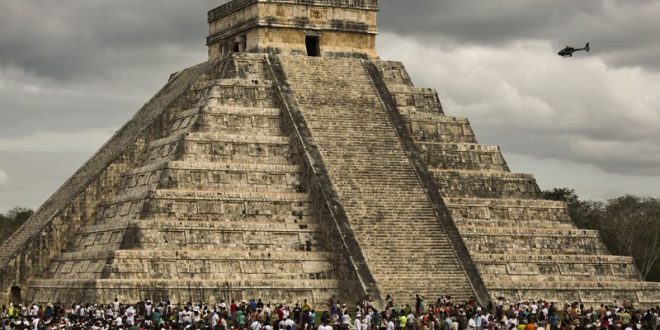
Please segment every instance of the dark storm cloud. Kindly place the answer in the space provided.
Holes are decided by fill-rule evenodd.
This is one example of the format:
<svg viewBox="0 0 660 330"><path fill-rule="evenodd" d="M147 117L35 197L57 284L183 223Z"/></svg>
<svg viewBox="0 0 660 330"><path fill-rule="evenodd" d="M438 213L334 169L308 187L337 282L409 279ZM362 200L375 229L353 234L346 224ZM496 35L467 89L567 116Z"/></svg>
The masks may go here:
<svg viewBox="0 0 660 330"><path fill-rule="evenodd" d="M67 81L90 76L109 76L118 64L130 63L136 66L173 60L166 57L158 56L158 52L168 52L168 48L196 49L203 50L207 28L205 18L205 12L219 1L178 1L173 0L155 1L109 0L14 1L4 0L0 5L0 65L15 66L34 75Z"/></svg>
<svg viewBox="0 0 660 330"><path fill-rule="evenodd" d="M502 145L504 150L531 159L540 159L529 171L541 166L548 159L584 164L607 172L592 176L594 180L606 181L613 175L638 175L643 185L645 175L659 173L660 115L657 110L658 88L647 88L659 81L656 71L660 70L660 40L655 36L660 29L660 2L655 0L614 1L606 0L381 0L379 51L386 59L403 60L419 85L438 88L449 115L463 115L472 119L481 143ZM227 2L223 0L0 0L0 210L16 205L37 206L165 83L170 73L206 60L206 11ZM555 52L566 44L579 45L586 41L593 43L592 55L561 62ZM616 70L621 67L640 67L632 72Z"/></svg>
<svg viewBox="0 0 660 330"><path fill-rule="evenodd" d="M660 2L653 0L623 1L593 0L538 0L532 1L510 0L487 1L481 0L443 1L431 0L416 0L414 1L383 1L381 21L387 23L380 26L382 30L407 36L428 44L436 44L447 47L454 47L458 44L472 44L498 46L523 40L545 40L550 42L558 49L566 45L582 46L587 41L592 43L594 52L605 58L610 64L620 66L641 66L656 70L660 68L660 40L656 37L660 28Z"/></svg>

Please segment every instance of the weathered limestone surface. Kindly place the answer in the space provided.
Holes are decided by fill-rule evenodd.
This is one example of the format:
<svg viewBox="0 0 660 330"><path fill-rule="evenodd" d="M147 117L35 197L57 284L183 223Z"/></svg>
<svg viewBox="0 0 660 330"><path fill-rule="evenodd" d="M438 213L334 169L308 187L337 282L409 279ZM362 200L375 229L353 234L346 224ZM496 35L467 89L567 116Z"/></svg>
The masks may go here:
<svg viewBox="0 0 660 330"><path fill-rule="evenodd" d="M467 247L492 298L503 297L510 301L542 298L553 301L566 302L580 301L588 305L626 301L643 306L656 305L660 296L660 284L644 282L630 257L611 256L596 231L577 229L571 220L564 203L542 200L538 186L531 175L511 173L498 147L479 145L467 119L446 116L441 106L429 107L410 100L421 100L422 96L404 99L395 98L398 111L406 119L408 131L415 139L420 155L437 183L438 188ZM396 62L376 61L381 75L392 95L407 90L417 92L402 64Z"/></svg>
<svg viewBox="0 0 660 330"><path fill-rule="evenodd" d="M15 285L27 288L26 301L89 301L108 302L117 297L126 302L149 296L156 300L167 297L175 301L206 301L259 297L265 301L294 303L306 299L318 305L326 304L330 297L354 300L364 292L359 286L343 250L334 248L338 244L331 227L323 224L325 209L321 197L315 196L308 189L308 170L295 148L281 120L281 112L264 56L244 54L210 65L192 84L187 96L176 107L166 108L153 134L141 140L141 159L116 171L111 193L104 200L95 200L90 211L72 237L45 262L41 271L24 274L17 272L15 282L5 284L5 288Z"/></svg>
<svg viewBox="0 0 660 330"><path fill-rule="evenodd" d="M0 249L0 281L3 301L9 300L9 288L15 286L24 289L29 278L46 273L51 260L59 254L71 240L78 229L93 222L96 205L109 199L115 194L117 184L123 171L135 166L144 160L146 140L157 136L165 117L186 102L194 82L203 79L203 73L209 68L210 62L183 71L170 78L168 84L153 98L125 125L87 162L56 192L52 195L16 233L4 243Z"/></svg>
<svg viewBox="0 0 660 330"><path fill-rule="evenodd" d="M209 34L207 41L210 58L222 57L236 50L254 53L278 53L307 55L306 36L320 37L318 47L322 56L376 57L375 47L377 28L378 0L304 0L241 0L230 2L208 12Z"/></svg>
<svg viewBox="0 0 660 330"><path fill-rule="evenodd" d="M378 0L234 0L209 12L209 61L173 75L167 84L34 214L0 249L0 301L107 303L116 297L127 302L145 298L211 302L221 299L260 298L273 303L307 300L321 307L332 297L351 302L368 293L377 300L391 293L398 302L412 303L416 293L430 298L450 294L457 301L475 296L483 303L500 296L512 301L535 299L593 304L627 301L643 306L660 304L660 284L644 282L630 257L611 255L595 231L577 229L563 203L542 200L533 175L512 173L498 147L479 144L467 119L446 116L435 90L416 87L401 63L376 60L375 44Z"/></svg>
<svg viewBox="0 0 660 330"><path fill-rule="evenodd" d="M398 301L411 302L417 292L432 297L441 293L450 294L457 299L467 299L476 294L435 211L395 130L382 106L381 100L360 59L319 58L292 56L279 56L299 109L303 114L315 146L319 150L339 199L346 211L351 228L357 238L381 295L390 294Z"/></svg>

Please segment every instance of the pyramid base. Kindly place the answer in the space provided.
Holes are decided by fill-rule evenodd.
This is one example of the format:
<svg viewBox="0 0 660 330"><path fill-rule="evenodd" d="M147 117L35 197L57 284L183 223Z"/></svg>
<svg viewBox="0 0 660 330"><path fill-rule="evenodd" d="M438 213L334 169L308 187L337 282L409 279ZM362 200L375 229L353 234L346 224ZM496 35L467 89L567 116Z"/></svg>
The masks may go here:
<svg viewBox="0 0 660 330"><path fill-rule="evenodd" d="M173 303L197 302L208 303L213 303L221 301L260 299L265 303L277 304L282 303L292 304L306 300L320 307L338 294L338 282L334 280L274 280L252 281L215 281L171 280L105 280L35 280L30 287L25 298L27 302L46 303L60 302L64 304L81 303L87 303L110 304L115 298L124 303L134 303L148 298L154 301L161 301L168 299Z"/></svg>

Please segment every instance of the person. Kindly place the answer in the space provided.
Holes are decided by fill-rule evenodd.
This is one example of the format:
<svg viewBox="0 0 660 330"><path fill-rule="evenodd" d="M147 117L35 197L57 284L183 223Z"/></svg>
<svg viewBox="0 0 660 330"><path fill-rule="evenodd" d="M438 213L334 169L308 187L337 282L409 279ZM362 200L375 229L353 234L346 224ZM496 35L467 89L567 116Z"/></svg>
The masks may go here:
<svg viewBox="0 0 660 330"><path fill-rule="evenodd" d="M448 313L447 313L445 318L444 321L444 329L446 330L450 330L452 327L453 321Z"/></svg>
<svg viewBox="0 0 660 330"><path fill-rule="evenodd" d="M297 324L301 324L302 308L301 308L299 303L296 303L294 308L293 311L293 318Z"/></svg>
<svg viewBox="0 0 660 330"><path fill-rule="evenodd" d="M243 329L246 325L246 317L244 312L242 308L238 308L235 314L235 321L234 325L240 327L238 328Z"/></svg>
<svg viewBox="0 0 660 330"><path fill-rule="evenodd" d="M311 309L310 313L309 314L309 318L310 328L314 329L316 322L316 317L317 319L316 313L314 309ZM350 323L350 317L349 319L349 325Z"/></svg>
<svg viewBox="0 0 660 330"><path fill-rule="evenodd" d="M423 310L423 306L422 299L419 294L416 294L415 313L417 315L421 315Z"/></svg>
<svg viewBox="0 0 660 330"><path fill-rule="evenodd" d="M386 330L396 330L395 324L394 323L392 319L393 318L389 318L388 320L387 318L387 326Z"/></svg>
<svg viewBox="0 0 660 330"><path fill-rule="evenodd" d="M398 329L396 330L404 330L406 329L407 319L406 315L402 312L400 312L400 313L398 325Z"/></svg>
<svg viewBox="0 0 660 330"><path fill-rule="evenodd" d="M477 315L475 314L468 320L468 324L466 329L469 330L477 330L477 324L476 319Z"/></svg>
<svg viewBox="0 0 660 330"><path fill-rule="evenodd" d="M537 330L537 326L533 318L526 324L525 329L526 330Z"/></svg>

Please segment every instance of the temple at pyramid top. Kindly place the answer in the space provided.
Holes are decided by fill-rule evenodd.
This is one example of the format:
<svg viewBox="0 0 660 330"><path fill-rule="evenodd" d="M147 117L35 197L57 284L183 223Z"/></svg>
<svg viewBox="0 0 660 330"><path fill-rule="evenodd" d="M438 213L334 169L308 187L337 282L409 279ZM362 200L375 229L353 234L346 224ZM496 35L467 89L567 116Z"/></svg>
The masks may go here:
<svg viewBox="0 0 660 330"><path fill-rule="evenodd" d="M209 58L227 57L231 54L241 52L256 53L298 54L312 56L335 57L376 57L375 45L378 28L377 24L378 0L233 0L208 12L209 34L207 41Z"/></svg>

